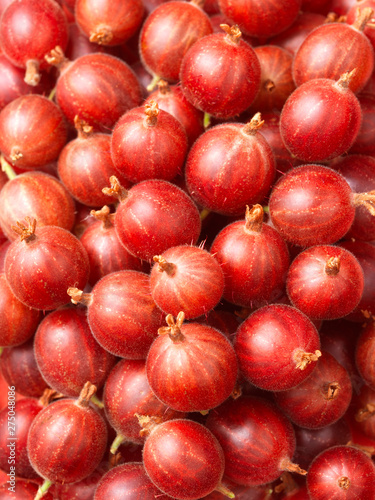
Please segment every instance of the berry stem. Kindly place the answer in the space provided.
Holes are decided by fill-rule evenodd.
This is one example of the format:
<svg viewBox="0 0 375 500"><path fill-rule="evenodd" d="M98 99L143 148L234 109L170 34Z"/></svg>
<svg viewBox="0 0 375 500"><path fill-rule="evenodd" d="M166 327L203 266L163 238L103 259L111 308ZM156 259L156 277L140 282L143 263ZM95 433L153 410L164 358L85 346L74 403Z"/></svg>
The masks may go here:
<svg viewBox="0 0 375 500"><path fill-rule="evenodd" d="M102 409L104 408L104 404L99 399L96 395L95 393L91 398L91 402L100 409Z"/></svg>
<svg viewBox="0 0 375 500"><path fill-rule="evenodd" d="M88 306L91 304L92 300L92 294L90 293L85 293L77 288L73 287L68 288L67 293L71 298L71 301L74 305L79 303L83 305Z"/></svg>
<svg viewBox="0 0 375 500"><path fill-rule="evenodd" d="M117 453L112 455L112 454L110 455L109 462L109 468L111 469L117 466L118 465L120 465L120 462L122 457L120 452Z"/></svg>
<svg viewBox="0 0 375 500"><path fill-rule="evenodd" d="M204 208L200 213L200 217L201 221L202 221L212 212L208 209Z"/></svg>
<svg viewBox="0 0 375 500"><path fill-rule="evenodd" d="M261 114L262 113L258 112L253 117L247 124L246 123L242 129L242 132L247 135L255 135L258 131L263 125L265 121L261 119Z"/></svg>
<svg viewBox="0 0 375 500"><path fill-rule="evenodd" d="M171 91L169 84L167 81L161 79L158 83L158 92L159 90L160 94L165 95L169 94Z"/></svg>
<svg viewBox="0 0 375 500"><path fill-rule="evenodd" d="M13 146L12 148L9 156L13 163L17 161L23 157L23 153L22 152L18 146Z"/></svg>
<svg viewBox="0 0 375 500"><path fill-rule="evenodd" d="M50 480L46 479L45 479L43 483L38 489L37 493L34 499L35 500L40 500L48 491L48 490L52 485L53 484Z"/></svg>
<svg viewBox="0 0 375 500"><path fill-rule="evenodd" d="M330 257L326 263L325 268L325 273L330 276L335 276L339 273L340 267L340 259L337 257Z"/></svg>
<svg viewBox="0 0 375 500"><path fill-rule="evenodd" d="M219 483L215 490L219 492L228 498L232 498L231 499L235 498L235 494L225 486L221 483Z"/></svg>
<svg viewBox="0 0 375 500"><path fill-rule="evenodd" d="M146 117L144 121L145 126L152 127L156 125L157 123L157 117L159 113L159 110L158 105L156 101L151 100L150 102L145 105L145 111Z"/></svg>
<svg viewBox="0 0 375 500"><path fill-rule="evenodd" d="M346 21L346 16L340 16L333 12L331 12L327 14L327 16L324 21L323 24L336 23L345 23Z"/></svg>
<svg viewBox="0 0 375 500"><path fill-rule="evenodd" d="M346 490L350 487L350 481L348 477L344 476L340 478L339 478L337 482L338 486L343 489Z"/></svg>
<svg viewBox="0 0 375 500"><path fill-rule="evenodd" d="M191 2L190 3L202 9L203 9L205 2L205 0L191 0Z"/></svg>
<svg viewBox="0 0 375 500"><path fill-rule="evenodd" d="M160 77L156 75L154 75L152 80L148 86L146 88L148 92L152 92L158 84L159 80L160 82Z"/></svg>
<svg viewBox="0 0 375 500"><path fill-rule="evenodd" d="M41 77L39 70L39 62L35 60L28 60L26 63L26 71L24 80L28 85L32 86L36 86L39 84Z"/></svg>
<svg viewBox="0 0 375 500"><path fill-rule="evenodd" d="M241 38L242 34L242 33L237 25L234 25L230 26L226 24L220 24L220 28L225 32L227 36L226 37L227 40L233 43L238 44Z"/></svg>
<svg viewBox="0 0 375 500"><path fill-rule="evenodd" d="M237 399L242 396L243 390L242 392L242 387L238 381L237 381L235 386L231 394L232 399L236 400Z"/></svg>
<svg viewBox="0 0 375 500"><path fill-rule="evenodd" d="M84 385L77 400L75 404L78 406L84 407L88 407L91 399L95 394L97 390L97 387L89 381L84 384Z"/></svg>
<svg viewBox="0 0 375 500"><path fill-rule="evenodd" d="M177 270L177 266L174 264L166 261L166 259L160 255L153 257L153 261L159 264L159 266L158 270L161 272L166 272L169 276L173 276Z"/></svg>
<svg viewBox="0 0 375 500"><path fill-rule="evenodd" d="M141 415L136 413L134 416L137 417L139 424L141 427L140 436L143 437L147 436L151 433L153 429L163 421L161 417L155 416L151 416Z"/></svg>
<svg viewBox="0 0 375 500"><path fill-rule="evenodd" d="M272 92L276 87L275 83L272 80L268 79L263 83L263 88L268 92Z"/></svg>
<svg viewBox="0 0 375 500"><path fill-rule="evenodd" d="M74 118L74 125L76 129L78 134L78 138L83 139L85 139L89 137L93 134L93 127L86 122L86 121L82 119L77 115Z"/></svg>
<svg viewBox="0 0 375 500"><path fill-rule="evenodd" d="M168 334L171 340L175 343L179 343L184 341L184 337L181 331L181 327L185 318L185 314L181 311L179 312L175 321L172 315L168 314L166 317L166 321L168 325L167 327L162 327L158 329L158 334L161 335Z"/></svg>
<svg viewBox="0 0 375 500"><path fill-rule="evenodd" d="M53 101L54 98L56 93L56 85L51 91L49 95L48 94L48 99L51 101Z"/></svg>
<svg viewBox="0 0 375 500"><path fill-rule="evenodd" d="M259 232L262 230L263 220L263 207L259 204L255 204L250 210L249 206L246 206L245 221L245 229L248 231L252 231Z"/></svg>
<svg viewBox="0 0 375 500"><path fill-rule="evenodd" d="M283 471L284 470L291 472L297 473L301 475L306 475L307 473L307 471L299 467L299 465L291 462L287 459L283 459L280 465L280 467Z"/></svg>
<svg viewBox="0 0 375 500"><path fill-rule="evenodd" d="M110 212L110 208L109 207L105 205L101 209L97 211L93 210L90 211L90 215L103 222L103 228L108 229L112 227L113 227L114 223L115 214L111 214Z"/></svg>
<svg viewBox="0 0 375 500"><path fill-rule="evenodd" d="M332 400L336 398L341 388L338 382L333 382L324 385L322 392L326 400Z"/></svg>
<svg viewBox="0 0 375 500"><path fill-rule="evenodd" d="M61 393L60 393L55 390L48 388L46 388L43 393L39 400L42 406L47 406L54 400L64 397L65 396Z"/></svg>
<svg viewBox="0 0 375 500"><path fill-rule="evenodd" d="M117 434L117 435L112 444L110 449L110 453L113 455L115 455L118 449L126 440L125 436L121 434Z"/></svg>
<svg viewBox="0 0 375 500"><path fill-rule="evenodd" d="M25 223L24 223L18 221L16 222L16 226L11 226L11 229L19 235L21 236L21 241L26 241L26 243L28 243L35 239L35 232L37 223L36 219L33 219L27 216L26 218L25 216Z"/></svg>
<svg viewBox="0 0 375 500"><path fill-rule="evenodd" d="M297 484L294 480L292 476L289 472L286 471L281 474L280 478L279 478L281 482L279 485L275 486L274 491L277 493L282 493L287 494L291 493L296 490L297 490Z"/></svg>
<svg viewBox="0 0 375 500"><path fill-rule="evenodd" d="M337 86L342 88L343 89L347 89L352 79L355 75L357 71L357 70L355 67L352 71L344 73L345 74L341 75L339 79L336 83Z"/></svg>
<svg viewBox="0 0 375 500"><path fill-rule="evenodd" d="M352 27L359 31L363 31L365 29L366 25L370 20L375 12L369 7L367 7L362 9L358 8L357 9L356 17Z"/></svg>
<svg viewBox="0 0 375 500"><path fill-rule="evenodd" d="M113 38L113 34L111 30L106 26L100 25L102 26L97 26L97 27L94 32L91 33L89 38L90 42L99 44L100 45L108 45L111 41Z"/></svg>
<svg viewBox="0 0 375 500"><path fill-rule="evenodd" d="M298 350L294 355L294 360L296 363L296 368L303 370L313 361L317 361L320 356L321 356L321 352L318 350L315 351L315 353L307 353L301 350Z"/></svg>
<svg viewBox="0 0 375 500"><path fill-rule="evenodd" d="M109 188L106 187L102 189L102 192L108 196L112 196L116 198L121 202L125 200L128 196L128 192L120 183L116 176L111 176L109 180L111 184L111 187Z"/></svg>
<svg viewBox="0 0 375 500"><path fill-rule="evenodd" d="M354 193L354 204L357 208L357 206L362 206L366 208L370 213L373 216L375 216L375 208L374 204L375 200L375 190L372 191L363 193Z"/></svg>
<svg viewBox="0 0 375 500"><path fill-rule="evenodd" d="M44 57L48 64L49 64L58 68L60 72L70 63L69 59L66 58L64 53L61 47L57 46L53 49L47 54Z"/></svg>
<svg viewBox="0 0 375 500"><path fill-rule="evenodd" d="M10 164L6 161L3 155L0 155L0 161L2 172L3 170L6 174L9 180L10 180L16 177L17 175Z"/></svg>
<svg viewBox="0 0 375 500"><path fill-rule="evenodd" d="M204 114L203 123L204 129L206 129L210 126L211 122L211 115L209 113L205 112Z"/></svg>
<svg viewBox="0 0 375 500"><path fill-rule="evenodd" d="M370 418L375 414L375 405L369 403L363 408L359 410L358 411L355 416L355 420L358 422L362 422L365 421Z"/></svg>
<svg viewBox="0 0 375 500"><path fill-rule="evenodd" d="M347 446L351 446L358 449L362 451L370 458L375 454L375 448L372 446L367 446L361 445L354 443L351 441L350 441L345 445Z"/></svg>

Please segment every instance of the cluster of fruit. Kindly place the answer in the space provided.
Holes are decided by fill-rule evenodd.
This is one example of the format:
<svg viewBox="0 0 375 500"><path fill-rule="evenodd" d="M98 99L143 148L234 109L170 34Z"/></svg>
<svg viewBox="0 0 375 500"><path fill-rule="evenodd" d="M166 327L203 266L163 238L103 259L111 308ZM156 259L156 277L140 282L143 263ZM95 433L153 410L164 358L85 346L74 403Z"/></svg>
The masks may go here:
<svg viewBox="0 0 375 500"><path fill-rule="evenodd" d="M0 500L48 499L63 500L219 500L227 497L239 500L375 500L375 245L375 0L1 0L0 5L0 341L0 367L5 384L0 407Z"/></svg>

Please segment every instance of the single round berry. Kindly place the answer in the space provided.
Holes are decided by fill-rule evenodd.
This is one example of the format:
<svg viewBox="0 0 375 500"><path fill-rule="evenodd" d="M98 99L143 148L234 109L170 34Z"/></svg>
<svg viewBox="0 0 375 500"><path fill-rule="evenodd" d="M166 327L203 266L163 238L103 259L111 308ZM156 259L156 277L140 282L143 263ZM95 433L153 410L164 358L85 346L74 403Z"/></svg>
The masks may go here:
<svg viewBox="0 0 375 500"><path fill-rule="evenodd" d="M308 377L315 368L316 362L321 354L319 350L320 344L318 332L312 322L302 313L292 306L274 304L260 308L246 319L239 327L236 334L234 347L237 355L241 372L246 379L256 386L266 390L283 391L296 386Z"/></svg>

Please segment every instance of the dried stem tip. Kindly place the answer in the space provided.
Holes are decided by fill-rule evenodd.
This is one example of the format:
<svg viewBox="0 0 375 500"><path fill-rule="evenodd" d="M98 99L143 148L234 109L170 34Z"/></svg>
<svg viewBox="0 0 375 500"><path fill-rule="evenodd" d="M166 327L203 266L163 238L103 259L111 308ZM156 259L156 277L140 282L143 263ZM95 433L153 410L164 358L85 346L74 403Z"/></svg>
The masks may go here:
<svg viewBox="0 0 375 500"><path fill-rule="evenodd" d="M109 27L104 25L100 25L96 27L95 31L91 33L89 38L90 42L99 44L100 45L107 45L112 41L113 37L113 33Z"/></svg>
<svg viewBox="0 0 375 500"><path fill-rule="evenodd" d="M28 60L26 63L26 71L24 80L28 85L33 86L37 86L39 83L41 79L41 75L39 71L39 62L36 60Z"/></svg>
<svg viewBox="0 0 375 500"><path fill-rule="evenodd" d="M287 459L283 459L280 465L280 469L286 471L297 473L301 475L306 475L307 473L307 471L299 467L300 466L291 462Z"/></svg>
<svg viewBox="0 0 375 500"><path fill-rule="evenodd" d="M48 388L46 388L43 393L41 397L39 398L39 402L44 406L48 406L51 402L57 399L63 398L64 396L63 394L58 392L58 391Z"/></svg>
<svg viewBox="0 0 375 500"><path fill-rule="evenodd" d="M158 329L158 334L163 335L168 334L173 342L181 342L185 339L181 331L181 327L185 318L185 314L182 311L177 314L176 322L171 314L166 315L166 321L168 325L167 327L162 327Z"/></svg>
<svg viewBox="0 0 375 500"><path fill-rule="evenodd" d="M235 386L231 394L232 399L236 400L237 399L242 396L243 390L242 392L242 387L237 381Z"/></svg>
<svg viewBox="0 0 375 500"><path fill-rule="evenodd" d="M157 117L159 113L159 110L158 105L156 101L151 100L149 103L145 104L145 111L146 117L145 122L147 126L155 126L157 122Z"/></svg>
<svg viewBox="0 0 375 500"><path fill-rule="evenodd" d="M162 95L166 95L170 93L171 91L169 83L166 81L161 79L158 83L158 90Z"/></svg>
<svg viewBox="0 0 375 500"><path fill-rule="evenodd" d="M374 207L375 199L375 190L365 193L356 193L352 196L354 196L354 204L357 208L357 206L362 206L366 208L370 213L373 216L375 216L375 205Z"/></svg>
<svg viewBox="0 0 375 500"><path fill-rule="evenodd" d="M92 300L92 295L89 293L85 293L77 288L73 287L71 287L67 289L67 294L71 297L71 301L74 305L79 303L88 306L91 304Z"/></svg>
<svg viewBox="0 0 375 500"><path fill-rule="evenodd" d="M226 24L220 24L220 28L227 34L227 39L234 43L238 44L242 35L242 33L237 25L230 26Z"/></svg>
<svg viewBox="0 0 375 500"><path fill-rule="evenodd" d="M111 184L111 188L103 188L102 191L105 195L112 196L116 198L121 202L125 200L128 196L128 192L120 183L116 176L111 176L109 180Z"/></svg>
<svg viewBox="0 0 375 500"><path fill-rule="evenodd" d="M369 7L367 7L362 9L358 8L357 9L356 13L356 17L352 27L358 30L358 31L362 31L365 29L366 25L371 19L373 17L374 11Z"/></svg>
<svg viewBox="0 0 375 500"><path fill-rule="evenodd" d="M86 122L86 121L82 119L77 115L74 118L74 125L77 131L79 139L80 138L86 138L92 135L93 131L93 127Z"/></svg>
<svg viewBox="0 0 375 500"><path fill-rule="evenodd" d="M32 219L32 218L27 216L26 218L25 216L25 222L21 222L17 221L15 226L11 226L11 229L19 235L21 236L21 241L26 241L27 243L35 239L35 232L37 223L36 219Z"/></svg>
<svg viewBox="0 0 375 500"><path fill-rule="evenodd" d="M112 454L112 450L110 453L111 453L109 460L109 464L110 468L111 469L115 467L121 463L122 457L121 453L119 452Z"/></svg>
<svg viewBox="0 0 375 500"><path fill-rule="evenodd" d="M292 492L297 489L297 485L292 476L289 472L286 471L281 474L280 478L281 482L280 484L274 487L274 492L279 493L283 492L287 494Z"/></svg>
<svg viewBox="0 0 375 500"><path fill-rule="evenodd" d="M159 264L158 269L161 272L166 272L169 276L173 276L177 270L177 266L174 264L166 261L166 260L163 256L159 255L153 257L153 261Z"/></svg>
<svg viewBox="0 0 375 500"><path fill-rule="evenodd" d="M366 405L366 407L359 410L358 411L355 416L355 420L358 422L362 422L368 419L374 415L375 413L375 405L370 403Z"/></svg>
<svg viewBox="0 0 375 500"><path fill-rule="evenodd" d="M326 17L323 24L336 23L345 23L346 21L346 16L340 16L333 12L329 12Z"/></svg>
<svg viewBox="0 0 375 500"><path fill-rule="evenodd" d="M255 204L250 210L249 206L246 206L245 221L245 230L251 231L260 232L262 228L263 222L263 218L264 214L263 207L259 204Z"/></svg>
<svg viewBox="0 0 375 500"><path fill-rule="evenodd" d="M322 390L325 399L328 400L332 400L336 398L341 388L338 382L327 383L323 388L323 392Z"/></svg>
<svg viewBox="0 0 375 500"><path fill-rule="evenodd" d="M334 276L338 274L340 270L340 259L337 257L330 257L326 263L325 268L325 273L330 276Z"/></svg>
<svg viewBox="0 0 375 500"><path fill-rule="evenodd" d="M301 350L300 350L295 353L294 358L294 359L296 363L296 368L303 370L313 361L317 361L320 356L322 355L320 351L316 349L315 353L307 353Z"/></svg>
<svg viewBox="0 0 375 500"><path fill-rule="evenodd" d="M342 477L340 477L337 482L338 486L343 489L346 490L350 487L350 481L348 477L344 476Z"/></svg>
<svg viewBox="0 0 375 500"><path fill-rule="evenodd" d="M24 156L19 146L13 146L11 149L9 156L10 160L14 163L15 163Z"/></svg>
<svg viewBox="0 0 375 500"><path fill-rule="evenodd" d="M264 81L263 86L264 90L268 92L273 92L276 87L275 83L272 80L268 79Z"/></svg>
<svg viewBox="0 0 375 500"><path fill-rule="evenodd" d="M63 51L61 47L57 46L44 56L44 58L48 64L57 67L61 70L63 66L70 62L65 56Z"/></svg>
<svg viewBox="0 0 375 500"><path fill-rule="evenodd" d="M103 227L105 228L109 228L113 226L114 222L115 215L114 213L110 214L110 209L109 207L105 205L101 209L97 211L93 210L90 211L90 215L94 217L99 221L103 221Z"/></svg>
<svg viewBox="0 0 375 500"><path fill-rule="evenodd" d="M242 131L247 135L255 135L259 129L263 126L264 122L265 121L261 119L261 113L257 112L253 117L247 124L246 123L242 129Z"/></svg>
<svg viewBox="0 0 375 500"><path fill-rule="evenodd" d="M79 397L76 402L76 405L83 407L88 407L90 402L91 397L96 393L97 388L95 385L88 381L89 382L86 382L81 391Z"/></svg>
<svg viewBox="0 0 375 500"><path fill-rule="evenodd" d="M355 67L352 71L342 74L336 84L337 85L342 88L345 89L349 87L351 81L355 75L357 71L357 70Z"/></svg>
<svg viewBox="0 0 375 500"><path fill-rule="evenodd" d="M157 416L153 416L141 415L137 413L133 415L138 419L138 422L141 428L140 435L141 437L148 436L156 426L162 423L163 421L162 417Z"/></svg>

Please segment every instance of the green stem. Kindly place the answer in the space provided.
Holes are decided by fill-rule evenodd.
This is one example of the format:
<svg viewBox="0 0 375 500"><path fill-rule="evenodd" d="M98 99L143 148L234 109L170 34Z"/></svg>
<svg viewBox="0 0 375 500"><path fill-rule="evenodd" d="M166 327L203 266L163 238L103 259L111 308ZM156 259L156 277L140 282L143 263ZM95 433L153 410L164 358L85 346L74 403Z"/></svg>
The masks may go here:
<svg viewBox="0 0 375 500"><path fill-rule="evenodd" d="M205 112L204 115L203 124L205 129L209 127L211 123L211 115L209 113Z"/></svg>
<svg viewBox="0 0 375 500"><path fill-rule="evenodd" d="M205 219L211 212L211 211L205 208L200 212L200 217L201 221Z"/></svg>
<svg viewBox="0 0 375 500"><path fill-rule="evenodd" d="M39 488L36 495L34 500L39 500L46 494L53 483L47 479L45 479L43 483Z"/></svg>
<svg viewBox="0 0 375 500"><path fill-rule="evenodd" d="M148 92L152 92L156 87L158 84L160 80L160 76L154 75L152 81L150 83L146 88Z"/></svg>
<svg viewBox="0 0 375 500"><path fill-rule="evenodd" d="M99 408L102 409L104 408L104 404L100 401L96 395L95 393L91 398L90 401L94 404Z"/></svg>
<svg viewBox="0 0 375 500"><path fill-rule="evenodd" d="M116 453L118 449L126 440L125 436L121 434L118 434L114 440L112 444L110 449L110 453L114 455Z"/></svg>
<svg viewBox="0 0 375 500"><path fill-rule="evenodd" d="M56 92L56 85L51 91L48 97L48 99L52 101L54 99Z"/></svg>
<svg viewBox="0 0 375 500"><path fill-rule="evenodd" d="M218 491L225 496L232 499L235 498L235 494L225 486L221 483L216 487L215 491Z"/></svg>
<svg viewBox="0 0 375 500"><path fill-rule="evenodd" d="M269 206L263 206L263 212L265 213L269 213Z"/></svg>
<svg viewBox="0 0 375 500"><path fill-rule="evenodd" d="M0 158L0 162L2 171L5 172L9 180L11 180L17 176L17 175L10 164L6 161L3 155L1 155Z"/></svg>

